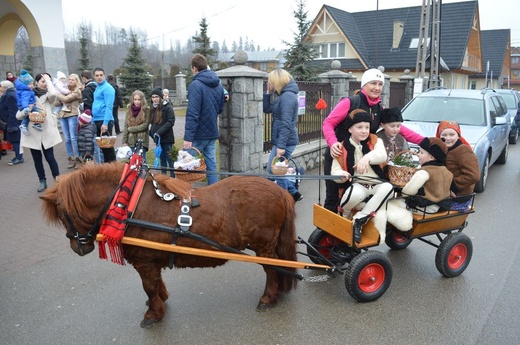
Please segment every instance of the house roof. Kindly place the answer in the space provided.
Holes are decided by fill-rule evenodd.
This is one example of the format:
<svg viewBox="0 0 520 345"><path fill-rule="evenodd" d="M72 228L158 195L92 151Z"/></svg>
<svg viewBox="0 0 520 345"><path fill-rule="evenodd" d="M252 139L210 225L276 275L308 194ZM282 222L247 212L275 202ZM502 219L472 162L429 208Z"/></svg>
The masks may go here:
<svg viewBox="0 0 520 345"><path fill-rule="evenodd" d="M324 4L325 8L348 39L369 68L383 65L386 70L400 70L416 66L417 48L409 48L412 38L419 38L421 10L421 6L350 13ZM450 69L459 69L462 65L473 22L478 6L478 1L470 1L442 4L441 9L441 19L442 23L440 37L441 42L440 53L441 57ZM392 50L393 28L394 21L401 21L404 25L404 32L398 48ZM342 65L349 69L355 66Z"/></svg>
<svg viewBox="0 0 520 345"><path fill-rule="evenodd" d="M264 51L246 52L248 56L248 61L261 62L277 61L283 58L283 51L277 50L275 51ZM229 62L233 62L233 58L236 52L231 53L220 53L217 59L220 61Z"/></svg>
<svg viewBox="0 0 520 345"><path fill-rule="evenodd" d="M479 73L471 76L477 78L484 78L486 71L487 61L490 61L489 73L493 72L494 77L501 76L503 64L506 58L507 47L510 41L510 29L502 29L500 30L482 30L481 33L482 57L483 68L482 69L483 73Z"/></svg>

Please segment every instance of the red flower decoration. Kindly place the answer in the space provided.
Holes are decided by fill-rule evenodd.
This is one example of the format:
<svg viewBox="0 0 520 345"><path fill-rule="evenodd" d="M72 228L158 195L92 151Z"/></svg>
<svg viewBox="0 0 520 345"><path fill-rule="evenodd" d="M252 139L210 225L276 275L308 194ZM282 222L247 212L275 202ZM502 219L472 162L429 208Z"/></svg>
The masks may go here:
<svg viewBox="0 0 520 345"><path fill-rule="evenodd" d="M317 108L315 109L322 110L327 108L327 105L325 101L321 98L320 98L317 103L315 107Z"/></svg>

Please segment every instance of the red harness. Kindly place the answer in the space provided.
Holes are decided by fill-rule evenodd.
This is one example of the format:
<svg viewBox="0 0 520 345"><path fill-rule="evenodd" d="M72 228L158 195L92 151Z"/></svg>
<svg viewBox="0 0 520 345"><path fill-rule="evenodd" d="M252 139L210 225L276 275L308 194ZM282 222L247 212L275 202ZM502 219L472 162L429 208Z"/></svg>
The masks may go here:
<svg viewBox="0 0 520 345"><path fill-rule="evenodd" d="M108 258L105 245L108 245L111 261L121 265L125 265L121 241L124 235L127 226L126 220L132 217L141 194L147 177L147 170L142 167L142 156L136 153L134 153L129 162L125 164L120 182L120 187L115 194L111 204L102 222L99 233L103 235L103 240L99 242L99 257L106 260Z"/></svg>

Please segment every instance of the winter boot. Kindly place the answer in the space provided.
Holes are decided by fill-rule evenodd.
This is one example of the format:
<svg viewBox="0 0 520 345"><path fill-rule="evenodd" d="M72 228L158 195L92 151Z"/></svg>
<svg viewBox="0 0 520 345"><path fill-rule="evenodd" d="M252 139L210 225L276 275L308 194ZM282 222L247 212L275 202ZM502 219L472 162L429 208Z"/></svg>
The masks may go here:
<svg viewBox="0 0 520 345"><path fill-rule="evenodd" d="M68 169L72 169L75 168L76 164L77 161L76 161L75 157L71 156L69 156L68 159L68 163L67 167Z"/></svg>
<svg viewBox="0 0 520 345"><path fill-rule="evenodd" d="M37 191L39 192L43 192L43 191L48 188L47 187L46 179L40 179L40 183Z"/></svg>

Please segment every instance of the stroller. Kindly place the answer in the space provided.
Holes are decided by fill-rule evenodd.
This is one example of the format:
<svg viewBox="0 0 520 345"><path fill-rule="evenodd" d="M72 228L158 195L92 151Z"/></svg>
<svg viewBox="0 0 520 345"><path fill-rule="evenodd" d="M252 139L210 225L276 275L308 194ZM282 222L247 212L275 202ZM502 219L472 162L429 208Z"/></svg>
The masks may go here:
<svg viewBox="0 0 520 345"><path fill-rule="evenodd" d="M293 183L294 187L298 190L301 183L301 179L299 177L303 175L305 171L304 167L299 166L295 160L291 158L290 160L289 158L289 167L287 171L286 175L288 178L289 182Z"/></svg>

